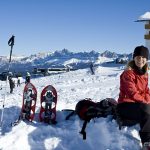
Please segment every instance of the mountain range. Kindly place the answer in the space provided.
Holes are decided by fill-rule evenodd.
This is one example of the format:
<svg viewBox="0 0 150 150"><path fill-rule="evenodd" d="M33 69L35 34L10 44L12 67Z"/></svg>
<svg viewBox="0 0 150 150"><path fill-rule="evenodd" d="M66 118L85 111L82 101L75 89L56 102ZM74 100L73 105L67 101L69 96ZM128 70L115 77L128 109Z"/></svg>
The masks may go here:
<svg viewBox="0 0 150 150"><path fill-rule="evenodd" d="M104 62L113 61L118 58L122 58L131 59L132 55L132 53L130 54L116 54L118 53L108 51L108 50L101 53L94 51L95 50L88 52L72 52L66 49L64 49L62 50L53 52L41 53L36 54L24 57L25 56L12 56L12 60L10 66L10 70L14 72L22 72L31 71L35 68L63 68L67 66L74 69L80 69L85 68L89 66L91 62L94 64L100 64ZM0 64L1 72L7 70L9 64L8 63L8 57L4 56L0 56Z"/></svg>

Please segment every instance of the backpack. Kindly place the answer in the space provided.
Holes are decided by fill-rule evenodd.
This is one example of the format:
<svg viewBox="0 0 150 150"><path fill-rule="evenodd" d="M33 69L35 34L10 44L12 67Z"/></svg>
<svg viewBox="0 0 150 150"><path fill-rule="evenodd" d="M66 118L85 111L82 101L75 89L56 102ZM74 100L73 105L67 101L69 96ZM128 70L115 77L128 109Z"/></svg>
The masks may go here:
<svg viewBox="0 0 150 150"><path fill-rule="evenodd" d="M112 98L108 98L104 99L99 102L94 102L89 98L85 98L87 99L84 99L80 101L76 104L75 111L72 111L66 118L67 121L73 114L77 114L81 120L85 121L84 122L81 130L80 133L81 134L83 135L83 139L86 139L86 134L85 129L87 125L88 121L89 123L91 119L96 118L103 117L107 117L108 115L112 115L114 119L116 116L116 112L115 114L116 110L117 102L113 99Z"/></svg>
<svg viewBox="0 0 150 150"><path fill-rule="evenodd" d="M117 105L117 103L114 99L108 98L104 99L99 102L93 102L90 98L86 98L86 99L79 101L76 106L75 111L77 115L78 115L80 119L89 121L93 118L100 117L107 117L109 115L115 115L115 109Z"/></svg>

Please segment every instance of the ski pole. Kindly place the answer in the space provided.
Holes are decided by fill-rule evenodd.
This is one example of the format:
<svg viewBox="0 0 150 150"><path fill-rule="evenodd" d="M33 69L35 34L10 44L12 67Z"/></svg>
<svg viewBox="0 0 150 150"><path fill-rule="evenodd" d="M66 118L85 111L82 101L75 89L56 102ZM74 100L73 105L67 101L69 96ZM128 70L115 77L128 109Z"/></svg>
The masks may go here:
<svg viewBox="0 0 150 150"><path fill-rule="evenodd" d="M0 127L2 127L3 119L4 113L5 101L5 95L4 93L4 98L2 106L1 118L0 123Z"/></svg>
<svg viewBox="0 0 150 150"><path fill-rule="evenodd" d="M9 63L10 65L11 61L12 51L14 44L14 37L16 36L12 35L13 36L9 39L8 44L10 46L11 46L10 54ZM9 65L9 67L10 67L10 66ZM8 67L8 69L9 69L9 68Z"/></svg>
<svg viewBox="0 0 150 150"><path fill-rule="evenodd" d="M11 60L12 52L14 44L14 40L15 36L13 34L12 37L9 39L8 44L10 47L11 45L10 56L8 66L7 73L6 82L6 86L7 88L8 75L10 68ZM5 91L3 103L1 114L0 123L0 128L2 129L4 114L5 105L6 97L6 89L5 87Z"/></svg>

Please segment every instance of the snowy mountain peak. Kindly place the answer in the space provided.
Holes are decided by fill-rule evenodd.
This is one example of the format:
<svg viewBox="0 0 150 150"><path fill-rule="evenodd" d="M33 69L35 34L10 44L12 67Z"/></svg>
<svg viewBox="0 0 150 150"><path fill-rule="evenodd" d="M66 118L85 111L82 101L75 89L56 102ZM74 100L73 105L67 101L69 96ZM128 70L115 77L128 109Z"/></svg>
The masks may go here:
<svg viewBox="0 0 150 150"><path fill-rule="evenodd" d="M89 52L72 52L67 49L63 49L58 51L52 52L39 53L37 54L31 55L27 57L12 57L11 69L12 71L21 72L32 71L34 67L35 68L63 68L67 65L71 67L72 68L77 69L86 68L90 66L88 65L92 62L98 65L98 63L102 63L110 60L111 62L114 58L114 60L119 57L128 57L128 55L122 55L112 52L108 51L108 50L102 53L97 52L93 50ZM7 70L6 69L8 65L8 58L0 56L0 61L1 59L0 64L1 72L5 70ZM110 59L102 59L99 57L105 57Z"/></svg>
<svg viewBox="0 0 150 150"><path fill-rule="evenodd" d="M114 52L111 52L107 50L105 51L102 53L101 52L101 56L111 58L116 58L118 54Z"/></svg>

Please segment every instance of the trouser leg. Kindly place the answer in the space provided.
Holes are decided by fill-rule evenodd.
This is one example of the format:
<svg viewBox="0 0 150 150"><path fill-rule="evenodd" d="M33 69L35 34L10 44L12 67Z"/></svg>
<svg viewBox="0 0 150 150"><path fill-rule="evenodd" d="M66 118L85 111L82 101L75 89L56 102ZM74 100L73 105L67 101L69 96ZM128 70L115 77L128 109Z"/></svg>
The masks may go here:
<svg viewBox="0 0 150 150"><path fill-rule="evenodd" d="M120 103L122 104L118 104L117 109L117 111L121 117L121 118L137 121L137 123L140 123L140 126L141 130L139 132L141 139L142 143L149 142L150 142L150 104L138 103Z"/></svg>
<svg viewBox="0 0 150 150"><path fill-rule="evenodd" d="M11 89L10 87L10 93L14 92L13 91L12 87Z"/></svg>
<svg viewBox="0 0 150 150"><path fill-rule="evenodd" d="M140 124L141 130L139 131L142 143L149 142L150 142L150 104L141 104L141 120Z"/></svg>
<svg viewBox="0 0 150 150"><path fill-rule="evenodd" d="M126 102L124 103L118 104L117 107L117 112L120 116L121 118L130 120L134 120L138 122L140 122L141 116L140 108L140 104L138 103L132 103Z"/></svg>

